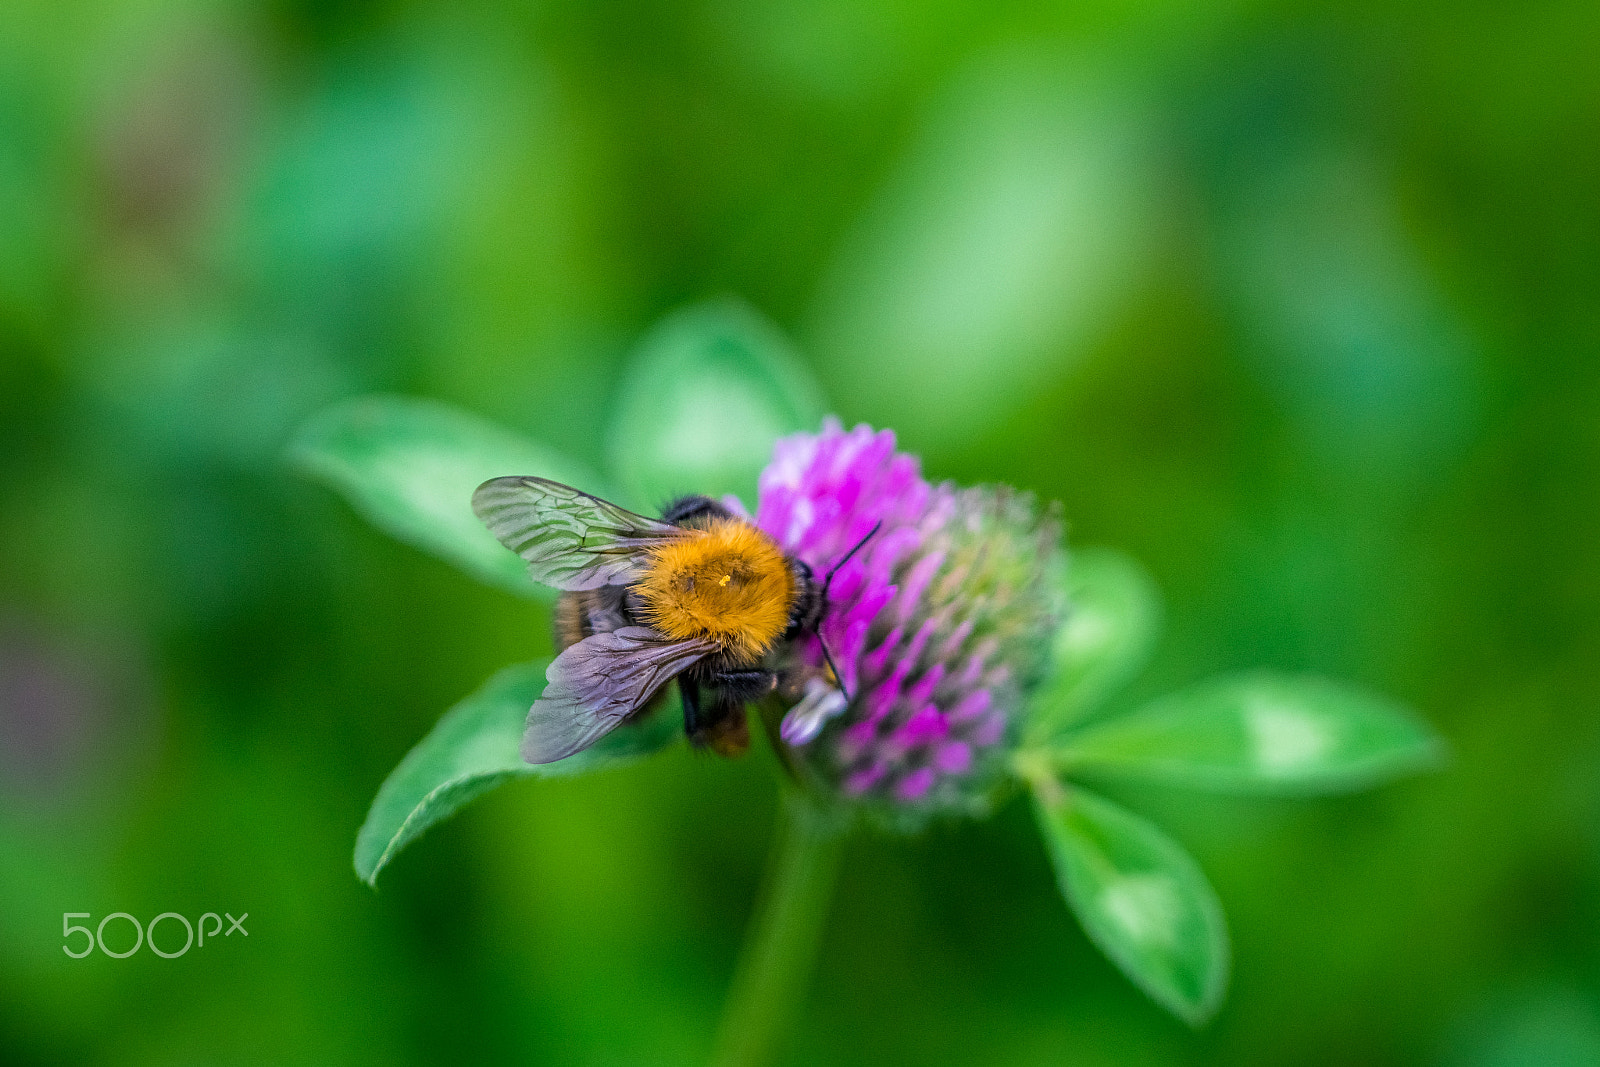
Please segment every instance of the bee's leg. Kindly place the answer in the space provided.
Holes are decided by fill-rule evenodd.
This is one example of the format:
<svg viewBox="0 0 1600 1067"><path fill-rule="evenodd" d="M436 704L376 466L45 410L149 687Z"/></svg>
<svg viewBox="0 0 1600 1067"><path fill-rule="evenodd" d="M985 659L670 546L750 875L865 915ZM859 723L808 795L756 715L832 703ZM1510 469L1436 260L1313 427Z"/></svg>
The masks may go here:
<svg viewBox="0 0 1600 1067"><path fill-rule="evenodd" d="M697 681L685 674L680 674L677 679L680 690L684 719L685 733L691 740L695 739L705 723L701 710L699 685Z"/></svg>

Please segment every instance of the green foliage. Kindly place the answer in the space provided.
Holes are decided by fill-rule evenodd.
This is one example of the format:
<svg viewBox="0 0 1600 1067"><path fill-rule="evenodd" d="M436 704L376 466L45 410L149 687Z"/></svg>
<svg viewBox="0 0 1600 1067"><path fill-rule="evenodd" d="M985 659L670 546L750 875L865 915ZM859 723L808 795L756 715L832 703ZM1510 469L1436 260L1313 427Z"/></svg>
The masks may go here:
<svg viewBox="0 0 1600 1067"><path fill-rule="evenodd" d="M1100 704L1145 664L1159 631L1160 597L1153 581L1138 561L1114 549L1097 547L1072 551L1065 577L1068 614L1056 637L1054 650L1055 672L1033 698L1027 729L1029 739L1037 743L1095 712Z"/></svg>
<svg viewBox="0 0 1600 1067"><path fill-rule="evenodd" d="M367 396L336 405L317 414L300 429L290 448L295 463L342 492L367 519L393 536L447 560L478 579L525 596L553 599L554 591L530 581L523 562L495 539L471 511L471 494L478 485L492 477L511 474L537 475L600 493L596 477L557 452L470 414L438 402L395 396Z"/></svg>
<svg viewBox="0 0 1600 1067"><path fill-rule="evenodd" d="M1152 779L1175 785L1235 792L1320 793L1360 788L1435 764L1443 746L1427 725L1392 701L1324 679L1262 672L1203 683L1129 714L1077 726L1146 661L1157 631L1160 598L1151 578L1135 561L1117 552L1098 548L1077 554L1068 575L1069 616L1055 641L1056 673L1033 702L1024 748L1013 759L1018 774L1029 781L1063 892L1091 938L1139 986L1176 1015L1197 1026L1215 1011L1223 995L1230 949L1220 906L1194 861L1156 828L1108 801L1061 781L1058 774L1081 772Z"/></svg>
<svg viewBox="0 0 1600 1067"><path fill-rule="evenodd" d="M658 751L681 736L680 716L675 707L664 707L640 721L622 725L589 749L553 764L533 766L522 761L518 749L527 710L543 689L548 660L507 667L445 714L431 732L416 745L382 784L358 836L353 860L358 876L374 885L379 874L416 836L502 783L517 777L562 777L604 767Z"/></svg>
<svg viewBox="0 0 1600 1067"><path fill-rule="evenodd" d="M754 509L757 477L778 437L801 430L816 430L823 411L820 389L776 327L742 302L727 298L685 307L663 319L640 342L622 382L608 436L611 461L633 507L651 512L673 496L692 491L716 497L732 493Z"/></svg>
<svg viewBox="0 0 1600 1067"><path fill-rule="evenodd" d="M1161 1005L1195 1026L1212 1016L1224 995L1229 966L1229 944L1222 910L1206 878L1186 852L1153 825L1115 804L1075 786L1064 791L1052 781L1035 790L1038 816L1063 893L1090 937L1122 971Z"/></svg>
<svg viewBox="0 0 1600 1067"><path fill-rule="evenodd" d="M897 409L896 429L922 440L959 440L974 427L1015 406L1081 356L1151 268L1160 193L1159 163L1146 86L1084 52L1037 41L983 53L964 65L916 133L906 155L851 231L824 283L817 312L818 348L830 372L863 402Z"/></svg>
<svg viewBox="0 0 1600 1067"><path fill-rule="evenodd" d="M1138 711L1083 730L1061 741L1054 753L1071 768L1155 779L1177 785L1236 792L1331 792L1357 789L1437 764L1443 747L1434 733L1408 710L1383 697L1318 677L1256 673L1210 681L1157 701Z"/></svg>
<svg viewBox="0 0 1600 1067"><path fill-rule="evenodd" d="M435 840L379 904L337 871L391 752L417 741L385 725L399 689L443 709L500 665L541 654L546 607L452 580L432 558L331 529L280 460L289 432L331 399L382 391L444 396L603 467L622 354L654 316L702 293L742 292L801 342L841 416L895 429L933 478L1010 483L1063 502L1073 535L1140 548L1171 606L1152 674L1198 682L1221 664L1340 670L1424 708L1458 754L1448 773L1325 811L1190 796L1166 827L1214 876L1240 931L1240 1002L1217 1034L1186 1041L1110 967L1063 968L1053 945L1000 906L1042 875L1028 811L1001 809L996 828L850 848L846 935L828 939L827 986L786 1055L791 1063L1439 1064L1600 1063L1599 812L1600 372L1596 341L1594 49L1600 10L1591 0L1532 5L992 5L865 3L672 5L60 3L0 4L0 700L0 1062L544 1062L703 1064L749 877L766 849L771 786L762 763L677 759L507 792L462 839ZM62 908L194 913L232 901L266 919L271 937L231 938L180 960L66 961L52 937ZM1035 742L1071 742L1128 700L1108 689ZM542 595L503 552L505 587ZM888 967L912 949L916 981Z"/></svg>

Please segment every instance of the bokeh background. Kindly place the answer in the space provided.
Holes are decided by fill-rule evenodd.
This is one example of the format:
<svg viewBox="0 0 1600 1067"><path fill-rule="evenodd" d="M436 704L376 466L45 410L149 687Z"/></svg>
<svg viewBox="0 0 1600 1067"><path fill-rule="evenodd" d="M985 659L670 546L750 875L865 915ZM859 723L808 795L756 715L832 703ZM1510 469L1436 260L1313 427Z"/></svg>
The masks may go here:
<svg viewBox="0 0 1600 1067"><path fill-rule="evenodd" d="M1600 1043L1600 8L1587 0L1523 4L1182 0L1084 4L698 0L689 3L9 0L0 6L0 1061L22 1064L693 1064L703 1060L758 881L775 810L768 756L726 763L681 752L585 779L513 784L427 836L369 892L350 871L352 837L383 776L444 710L501 665L548 649L544 612L388 539L282 460L293 427L327 402L378 389L451 400L601 464L610 392L633 340L674 306L719 293L741 294L793 337L841 417L894 427L934 477L1007 481L1063 501L1075 542L1116 544L1144 560L1166 593L1166 637L1128 702L1231 667L1268 666L1333 673L1400 696L1435 722L1454 750L1448 769L1361 796L1307 801L1211 799L1150 788L1135 797L1197 855L1227 907L1237 956L1231 997L1213 1025L1194 1033L1150 1004L1087 943L1059 898L1026 805L910 840L865 835L852 843L791 1064L1597 1064ZM248 931L175 960L63 956L60 914L249 912Z"/></svg>

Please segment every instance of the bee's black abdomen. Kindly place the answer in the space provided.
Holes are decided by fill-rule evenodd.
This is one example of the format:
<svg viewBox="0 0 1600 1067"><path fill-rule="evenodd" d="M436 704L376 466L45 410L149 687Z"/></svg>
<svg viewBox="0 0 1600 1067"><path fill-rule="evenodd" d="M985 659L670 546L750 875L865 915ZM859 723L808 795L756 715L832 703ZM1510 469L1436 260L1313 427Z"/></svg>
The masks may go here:
<svg viewBox="0 0 1600 1067"><path fill-rule="evenodd" d="M691 671L678 677L683 706L685 731L690 744L699 749L708 749L719 755L729 757L741 755L749 746L749 736L744 701L716 683L720 680L713 677L711 689L703 690Z"/></svg>
<svg viewBox="0 0 1600 1067"><path fill-rule="evenodd" d="M750 742L748 720L743 703L729 699L725 694L717 694L714 698L710 716L698 737L692 739L695 744L708 748L717 755L730 758L741 756L748 750Z"/></svg>
<svg viewBox="0 0 1600 1067"><path fill-rule="evenodd" d="M596 633L612 632L625 626L637 624L626 598L626 589L616 586L604 586L599 589L565 592L558 598L553 617L556 649L560 651Z"/></svg>

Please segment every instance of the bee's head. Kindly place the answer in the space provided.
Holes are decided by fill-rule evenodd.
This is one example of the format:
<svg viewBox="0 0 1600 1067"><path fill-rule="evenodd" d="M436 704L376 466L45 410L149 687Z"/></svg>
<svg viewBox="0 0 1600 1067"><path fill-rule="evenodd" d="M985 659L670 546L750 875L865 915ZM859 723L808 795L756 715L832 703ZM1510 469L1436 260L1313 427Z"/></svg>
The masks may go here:
<svg viewBox="0 0 1600 1067"><path fill-rule="evenodd" d="M797 557L790 557L789 561L795 595L788 628L784 637L791 639L803 632L816 632L822 623L825 612L825 602L820 584L816 580L812 568Z"/></svg>
<svg viewBox="0 0 1600 1067"><path fill-rule="evenodd" d="M702 495L687 495L672 500L662 509L662 521L674 525L697 528L708 526L715 520L736 518L727 507L712 498Z"/></svg>
<svg viewBox="0 0 1600 1067"><path fill-rule="evenodd" d="M829 609L828 593L835 574L878 533L883 524L880 519L867 534L863 537L833 565L819 587L815 581L814 573L808 564L798 559L793 560L797 596L790 627L790 637L801 630L816 634L826 664L836 680L841 678L821 631Z"/></svg>

